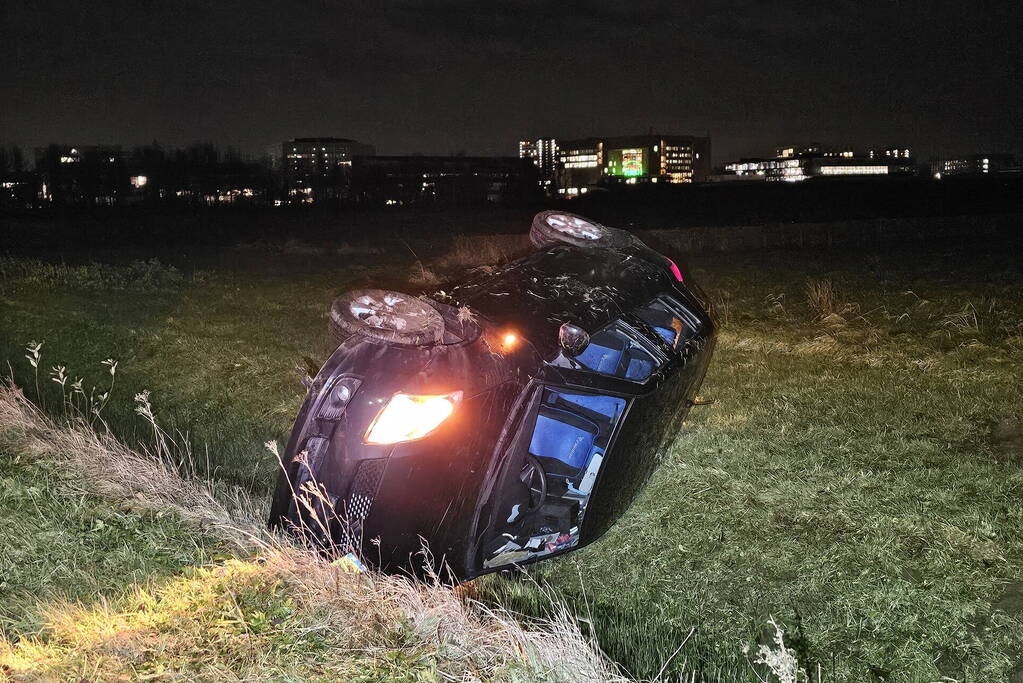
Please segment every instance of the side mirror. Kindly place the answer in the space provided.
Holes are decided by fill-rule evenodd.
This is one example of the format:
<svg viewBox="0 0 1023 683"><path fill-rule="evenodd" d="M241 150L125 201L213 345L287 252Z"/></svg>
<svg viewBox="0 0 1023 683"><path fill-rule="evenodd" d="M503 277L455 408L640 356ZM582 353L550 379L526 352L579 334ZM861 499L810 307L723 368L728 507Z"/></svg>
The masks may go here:
<svg viewBox="0 0 1023 683"><path fill-rule="evenodd" d="M560 326L559 333L559 342L565 356L573 358L579 355L589 344L590 338L588 333L579 327L570 323L565 323Z"/></svg>

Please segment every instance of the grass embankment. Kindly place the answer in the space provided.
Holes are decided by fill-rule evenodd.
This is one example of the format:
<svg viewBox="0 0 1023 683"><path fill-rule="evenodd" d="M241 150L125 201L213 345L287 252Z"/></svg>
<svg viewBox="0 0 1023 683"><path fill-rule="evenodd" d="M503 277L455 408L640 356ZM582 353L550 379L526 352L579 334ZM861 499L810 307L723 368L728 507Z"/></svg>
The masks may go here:
<svg viewBox="0 0 1023 683"><path fill-rule="evenodd" d="M1023 281L1016 243L978 244L970 251L923 247L886 253L808 251L703 255L688 266L715 300L724 327L702 394L716 403L695 408L688 426L643 495L610 534L589 548L532 571L588 614L604 649L636 676L652 676L684 640L668 669L734 677L750 670L741 649L764 641L768 618L777 616L804 663L833 680L861 680L872 675L897 680L1003 680L1023 665L1023 512L1018 504L1023 478L1019 436L1023 410ZM32 370L21 358L25 342L45 339L43 367L59 360L73 372L95 367L95 384L106 380L100 359L118 356L118 386L151 388L161 422L187 431L195 444L207 443L216 477L264 495L277 466L260 444L285 435L301 396L296 368L302 356L321 353L328 301L357 279L411 271L409 250L362 256L310 247L302 254L261 249L227 252L142 293L102 284L80 287L74 269L66 281L30 283L9 264L0 303L0 353L13 361L19 384L33 386ZM492 578L476 586L482 595L532 614L544 614L546 602L530 583ZM108 420L116 434L146 436L125 395L114 393ZM50 407L60 405L59 392L42 372Z"/></svg>
<svg viewBox="0 0 1023 683"><path fill-rule="evenodd" d="M236 488L184 479L166 459L167 452L140 454L75 418L58 423L44 417L15 388L0 384L0 471L3 475L4 544L0 559L0 672L14 680L442 680L483 679L564 680L581 675L598 681L617 678L565 614L538 630L524 630L512 619L443 587L356 572L273 538L264 528L265 509Z"/></svg>

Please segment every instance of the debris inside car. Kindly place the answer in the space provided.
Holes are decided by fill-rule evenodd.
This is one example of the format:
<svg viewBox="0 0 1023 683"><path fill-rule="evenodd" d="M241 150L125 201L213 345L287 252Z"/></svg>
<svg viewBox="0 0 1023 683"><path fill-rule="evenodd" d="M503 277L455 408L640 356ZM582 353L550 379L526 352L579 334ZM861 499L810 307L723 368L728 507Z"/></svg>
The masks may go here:
<svg viewBox="0 0 1023 683"><path fill-rule="evenodd" d="M459 580L564 554L598 539L634 500L678 432L706 372L716 329L705 299L673 262L628 233L563 211L538 213L529 234L536 251L426 299L384 290L358 290L342 295L333 303L329 327L338 347L312 380L288 444L270 524L299 533L339 557L351 552L384 571L415 571L422 563L422 547L435 571L446 571Z"/></svg>

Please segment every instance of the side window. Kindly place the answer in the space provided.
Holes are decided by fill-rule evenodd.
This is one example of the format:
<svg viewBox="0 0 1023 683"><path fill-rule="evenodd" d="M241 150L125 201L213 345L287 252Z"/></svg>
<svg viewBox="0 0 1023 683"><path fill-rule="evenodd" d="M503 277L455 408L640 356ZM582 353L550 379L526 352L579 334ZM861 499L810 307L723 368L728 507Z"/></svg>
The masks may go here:
<svg viewBox="0 0 1023 683"><path fill-rule="evenodd" d="M617 326L612 326L591 336L589 345L576 358L569 360L562 355L554 362L559 365L570 367L575 363L595 372L639 382L646 381L658 366L658 359L639 343L633 339Z"/></svg>
<svg viewBox="0 0 1023 683"><path fill-rule="evenodd" d="M580 533L592 493L603 469L605 454L613 435L627 408L627 400L616 396L583 393L559 387L545 387L531 414L525 420L518 440L519 458L510 458L508 463L522 463L520 471L508 478L497 506L496 525L482 545L482 567L488 569L529 561L575 547L580 542Z"/></svg>
<svg viewBox="0 0 1023 683"><path fill-rule="evenodd" d="M639 345L619 329L611 328L593 336L589 345L576 359L583 366L601 373L641 382L649 378L658 364L653 355Z"/></svg>

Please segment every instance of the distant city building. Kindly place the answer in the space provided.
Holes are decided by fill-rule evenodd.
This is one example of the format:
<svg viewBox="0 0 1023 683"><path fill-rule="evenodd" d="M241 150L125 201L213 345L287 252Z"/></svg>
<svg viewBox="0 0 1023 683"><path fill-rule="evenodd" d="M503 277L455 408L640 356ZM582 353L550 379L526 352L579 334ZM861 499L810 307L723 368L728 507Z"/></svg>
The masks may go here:
<svg viewBox="0 0 1023 683"><path fill-rule="evenodd" d="M123 159L124 155L121 146L85 145L51 145L44 148L36 148L35 152L37 169L40 164L46 165L57 164L67 167L79 167L85 165L101 166L114 164Z"/></svg>
<svg viewBox="0 0 1023 683"><path fill-rule="evenodd" d="M732 174L740 179L796 182L817 177L870 176L916 173L916 168L907 148L897 148L869 150L864 154L858 154L850 147L825 147L818 143L811 143L776 148L776 157L772 159L748 158L725 165L726 174L715 175L714 180L724 180L727 175Z"/></svg>
<svg viewBox="0 0 1023 683"><path fill-rule="evenodd" d="M604 141L598 138L585 138L574 140L563 141L559 146L558 157L559 193L571 196L586 193L589 187L597 185L602 179L604 172Z"/></svg>
<svg viewBox="0 0 1023 683"><path fill-rule="evenodd" d="M117 203L119 197L129 193L128 179L124 173L124 154L120 146L85 145L54 145L35 149L35 168L42 178L41 200L69 205L93 205L108 206Z"/></svg>
<svg viewBox="0 0 1023 683"><path fill-rule="evenodd" d="M1014 155L1009 154L972 154L952 157L939 158L932 163L931 168L936 177L963 175L977 175L1010 172L1019 170L1015 163Z"/></svg>
<svg viewBox="0 0 1023 683"><path fill-rule="evenodd" d="M394 206L426 205L467 206L491 204L508 204L535 199L539 193L538 170L530 159L513 157L425 156L356 156L352 168L352 189L354 201L373 205Z"/></svg>
<svg viewBox="0 0 1023 683"><path fill-rule="evenodd" d="M867 157L872 160L896 161L900 160L907 162L912 159L910 149L906 147L883 147L881 148L873 148L868 150Z"/></svg>
<svg viewBox="0 0 1023 683"><path fill-rule="evenodd" d="M43 185L38 174L22 171L0 171L0 207L7 208L32 208L38 205L42 201Z"/></svg>
<svg viewBox="0 0 1023 683"><path fill-rule="evenodd" d="M795 145L790 145L776 148L776 158L783 159L810 156L852 158L854 153L851 147L824 147L820 143L812 142Z"/></svg>
<svg viewBox="0 0 1023 683"><path fill-rule="evenodd" d="M854 157L836 158L800 156L799 157L774 159L745 159L726 165L726 170L741 177L792 182L802 181L812 177L854 176L887 175L890 169L887 164Z"/></svg>
<svg viewBox="0 0 1023 683"><path fill-rule="evenodd" d="M570 197L586 193L590 187L598 184L677 183L702 182L710 175L710 137L648 134L648 135L582 139L561 141L558 151L559 193Z"/></svg>
<svg viewBox="0 0 1023 683"><path fill-rule="evenodd" d="M354 156L372 156L375 152L374 147L350 139L330 137L296 138L282 143L281 166L284 176L285 192L289 202L303 203L336 198L342 195L350 184L350 172Z"/></svg>
<svg viewBox="0 0 1023 683"><path fill-rule="evenodd" d="M558 144L555 138L539 138L535 140L520 140L518 150L520 159L530 159L538 169L540 183L546 190L551 188L556 180L558 163Z"/></svg>
<svg viewBox="0 0 1023 683"><path fill-rule="evenodd" d="M329 137L295 138L282 143L282 156L289 173L297 177L325 174L338 167L351 167L353 156L372 156L375 151L373 147L350 139Z"/></svg>

